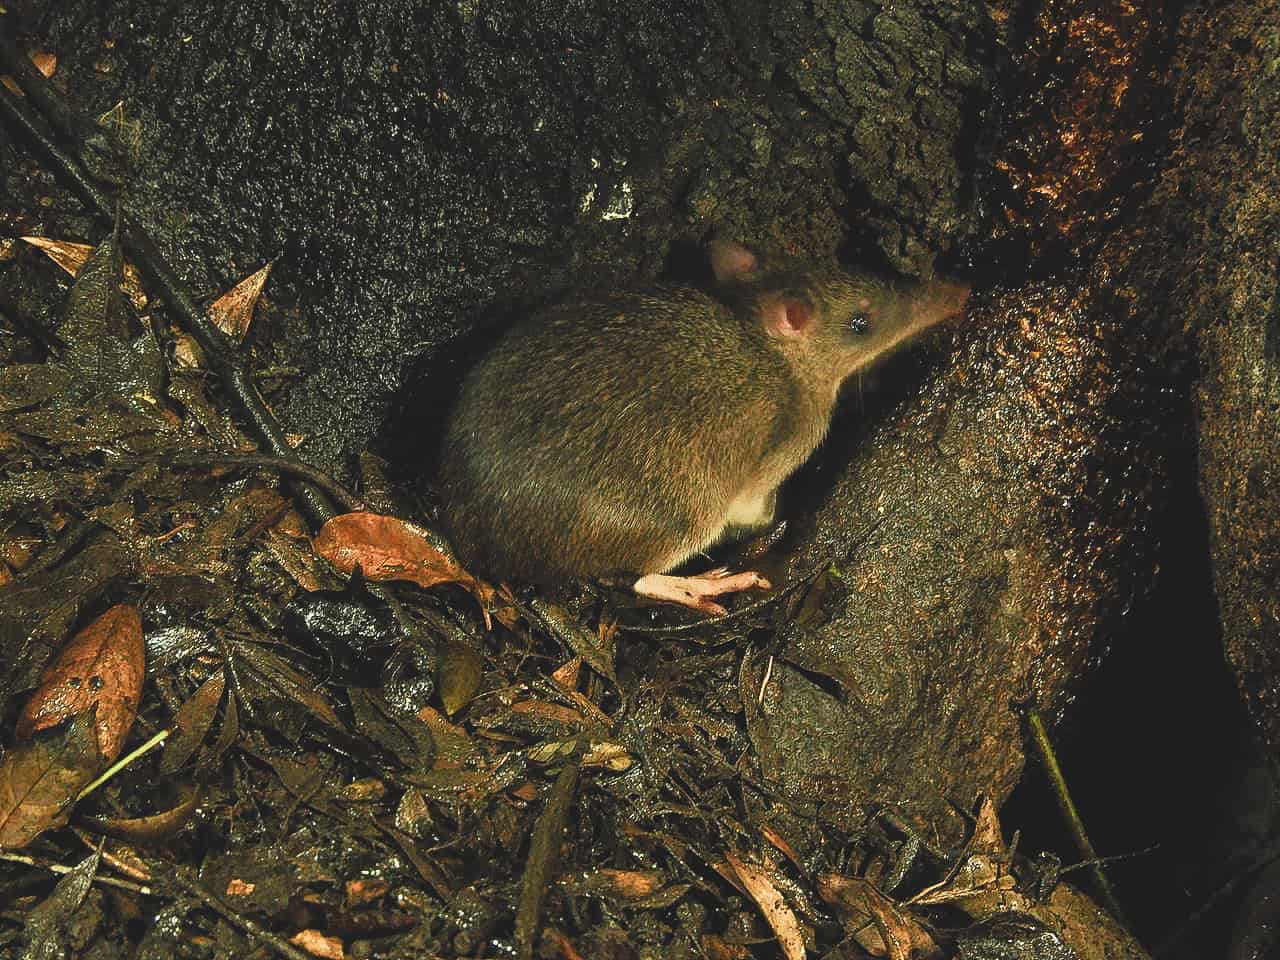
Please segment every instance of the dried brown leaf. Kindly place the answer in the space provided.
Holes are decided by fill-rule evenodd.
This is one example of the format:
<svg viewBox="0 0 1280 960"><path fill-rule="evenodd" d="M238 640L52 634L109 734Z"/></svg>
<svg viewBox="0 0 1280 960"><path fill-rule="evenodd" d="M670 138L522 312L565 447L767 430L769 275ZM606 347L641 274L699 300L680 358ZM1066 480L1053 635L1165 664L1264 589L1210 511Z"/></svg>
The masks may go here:
<svg viewBox="0 0 1280 960"><path fill-rule="evenodd" d="M92 245L37 236L25 236L20 239L41 250L59 267L73 277L77 275L95 249ZM123 277L121 288L135 308L141 310L146 306L147 297L142 285L141 276L134 264L125 262L122 269Z"/></svg>
<svg viewBox="0 0 1280 960"><path fill-rule="evenodd" d="M247 276L213 302L208 309L210 318L219 329L238 343L243 341L248 331L256 304L273 265L269 262L253 274Z"/></svg>
<svg viewBox="0 0 1280 960"><path fill-rule="evenodd" d="M775 935L787 960L803 960L805 953L804 942L798 919L785 900L763 871L728 852L725 857L749 895L755 902Z"/></svg>
<svg viewBox="0 0 1280 960"><path fill-rule="evenodd" d="M427 588L441 583L458 582L475 591L477 582L458 562L441 539L430 531L392 516L368 512L355 512L337 516L326 522L313 540L313 548L343 573L350 575L358 565L368 580L405 580Z"/></svg>
<svg viewBox="0 0 1280 960"><path fill-rule="evenodd" d="M52 76L56 69L57 65L57 55L50 51L33 51L28 55L31 62L46 79Z"/></svg>
<svg viewBox="0 0 1280 960"><path fill-rule="evenodd" d="M931 936L912 916L903 910L866 879L829 873L818 877L818 890L821 897L836 908L853 930L853 937L867 952L894 960L917 960L937 956L939 951Z"/></svg>
<svg viewBox="0 0 1280 960"><path fill-rule="evenodd" d="M34 732L58 725L67 719L96 707L98 744L102 754L109 762L117 756L132 725L140 697L144 675L144 647L140 617L135 606L121 604L111 608L78 633L45 668L36 690L26 704L18 719L15 733L19 739L29 738Z"/></svg>
<svg viewBox="0 0 1280 960"><path fill-rule="evenodd" d="M159 813L134 818L77 818L77 825L98 833L129 843L153 843L174 836L192 819L201 798L197 790L188 786L180 799L173 807Z"/></svg>
<svg viewBox="0 0 1280 960"><path fill-rule="evenodd" d="M90 782L104 765L94 732L93 714L89 713L76 718L62 737L50 736L17 744L0 757L0 848L17 848L25 845L45 830L64 824L68 819L72 802L81 789Z"/></svg>
<svg viewBox="0 0 1280 960"><path fill-rule="evenodd" d="M29 59L46 78L52 75L56 66L56 56L51 53L32 51L29 55ZM16 97L21 97L25 95L21 88L10 74L0 75L0 83ZM4 12L3 4L0 4L0 15Z"/></svg>
<svg viewBox="0 0 1280 960"><path fill-rule="evenodd" d="M300 932L291 938L290 943L300 947L313 956L323 958L323 960L344 960L345 955L343 947L343 942L340 938L326 936L316 929L308 929Z"/></svg>
<svg viewBox="0 0 1280 960"><path fill-rule="evenodd" d="M40 249L58 266L74 278L94 250L92 245L67 241L61 241L39 236L25 236L19 239Z"/></svg>

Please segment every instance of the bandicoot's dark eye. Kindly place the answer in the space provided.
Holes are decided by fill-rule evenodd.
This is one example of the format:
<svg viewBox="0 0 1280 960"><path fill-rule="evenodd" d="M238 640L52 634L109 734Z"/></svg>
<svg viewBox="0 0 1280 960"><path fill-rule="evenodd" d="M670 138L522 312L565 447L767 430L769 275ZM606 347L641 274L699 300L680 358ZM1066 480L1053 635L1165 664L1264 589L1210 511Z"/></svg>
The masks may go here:
<svg viewBox="0 0 1280 960"><path fill-rule="evenodd" d="M866 334L869 330L869 321L865 314L861 313L853 313L847 321L847 327L849 331L855 334Z"/></svg>

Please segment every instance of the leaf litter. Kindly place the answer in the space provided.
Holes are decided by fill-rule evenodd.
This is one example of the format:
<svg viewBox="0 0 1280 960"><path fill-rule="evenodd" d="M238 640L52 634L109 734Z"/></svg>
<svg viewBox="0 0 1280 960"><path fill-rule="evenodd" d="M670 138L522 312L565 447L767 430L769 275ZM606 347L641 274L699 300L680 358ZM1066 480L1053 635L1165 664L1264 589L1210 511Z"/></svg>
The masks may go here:
<svg viewBox="0 0 1280 960"><path fill-rule="evenodd" d="M255 448L206 381L189 333L120 292L126 269L114 234L90 250L41 242L74 279L56 334L61 352L14 357L0 372L0 547L8 584L0 621L0 703L20 720L0 760L0 846L35 863L74 864L63 880L0 858L0 879L34 870L45 896L17 901L28 951L67 949L54 916L95 896L95 883L123 883L89 941L124 943L125 955L186 955L216 941L228 955L355 956L756 957L907 960L981 954L995 923L1021 923L1007 941L1083 925L1071 943L1106 943L1114 956L1142 956L1062 884L1038 900L1016 885L1023 863L1002 847L993 808L975 811L973 839L961 849L926 854L875 808L852 817L817 798L794 798L769 779L744 730L763 722L752 702L759 683L751 644L778 629L765 608L730 625L716 646L631 639L609 600L591 591L533 598L477 580L371 471L380 509L336 516L309 540L283 471L235 458ZM246 331L268 278L265 266L212 306L254 365L270 356ZM165 748L128 762L84 801L75 798L114 756L162 730L172 731ZM168 917L141 934L123 922L131 915ZM110 858L83 849L111 836Z"/></svg>

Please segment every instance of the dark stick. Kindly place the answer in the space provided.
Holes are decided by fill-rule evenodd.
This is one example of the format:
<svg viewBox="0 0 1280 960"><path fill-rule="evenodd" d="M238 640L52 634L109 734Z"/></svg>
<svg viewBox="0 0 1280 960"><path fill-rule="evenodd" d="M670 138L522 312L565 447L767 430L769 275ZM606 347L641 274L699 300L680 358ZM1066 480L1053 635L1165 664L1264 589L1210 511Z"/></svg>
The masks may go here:
<svg viewBox="0 0 1280 960"><path fill-rule="evenodd" d="M1078 849L1090 867L1102 903L1117 921L1127 925L1120 906L1102 866L1102 858L1098 857L1086 832L1085 827L1072 798L1042 717L1038 710L1031 706L1026 713L1036 754L1046 770L1056 799L1072 834Z"/></svg>
<svg viewBox="0 0 1280 960"><path fill-rule="evenodd" d="M161 295L199 342L212 369L238 404L243 415L273 455L295 463L300 461L286 440L283 429L262 400L252 380L228 340L194 301L179 278L134 218L126 210L121 213L121 237L127 251L149 284ZM114 219L116 208L114 201L84 174L76 160L51 140L27 104L7 90L0 90L0 119L11 129L28 139L61 180L105 220ZM333 506L319 489L306 481L299 481L295 486L302 508L317 527L336 514Z"/></svg>
<svg viewBox="0 0 1280 960"><path fill-rule="evenodd" d="M239 406L242 414L271 454L287 462L304 466L287 440L281 426L262 399L234 347L190 296L186 287L135 219L86 176L79 163L54 143L27 103L4 88L0 88L0 122L27 138L50 165L56 175L104 219L119 223L121 240L148 283L158 291L200 343L210 367ZM298 480L291 485L303 511L317 528L338 513L321 488L306 480ZM368 584L366 589L387 603L399 623L412 635L412 626L395 595L384 586ZM51 85L43 85L42 93L53 111L67 116L74 113ZM0 62L12 57L25 62L5 33L5 20L0 16ZM14 64L16 76L27 78L30 64Z"/></svg>
<svg viewBox="0 0 1280 960"><path fill-rule="evenodd" d="M159 864L151 863L154 878L166 877L232 924L262 944L269 947L281 956L293 960L314 960L310 954L264 928L259 924L234 910L187 875L184 868L176 867L160 870L156 868Z"/></svg>
<svg viewBox="0 0 1280 960"><path fill-rule="evenodd" d="M368 506L360 498L322 470L298 460L272 456L251 454L179 453L165 451L149 456L126 457L112 462L113 466L129 467L146 463L161 463L169 467L197 467L206 468L218 466L264 468L300 478L319 488L347 512L366 510Z"/></svg>
<svg viewBox="0 0 1280 960"><path fill-rule="evenodd" d="M532 960L537 943L542 906L549 887L554 878L563 834L575 794L580 770L580 761L575 757L562 768L550 791L546 804L534 827L524 871L515 922L515 938L518 957L522 960Z"/></svg>
<svg viewBox="0 0 1280 960"><path fill-rule="evenodd" d="M5 72L13 75L23 90L54 129L85 154L96 154L107 164L120 166L127 152L110 131L73 109L62 98L56 87L39 71L0 24L0 60ZM87 166L90 157L84 157Z"/></svg>

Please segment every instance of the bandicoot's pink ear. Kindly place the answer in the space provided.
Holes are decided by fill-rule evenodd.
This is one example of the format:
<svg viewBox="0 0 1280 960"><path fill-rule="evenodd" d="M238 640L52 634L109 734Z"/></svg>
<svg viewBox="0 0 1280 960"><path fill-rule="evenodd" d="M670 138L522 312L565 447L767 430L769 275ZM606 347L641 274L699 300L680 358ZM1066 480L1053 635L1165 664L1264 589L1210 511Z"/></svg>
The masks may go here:
<svg viewBox="0 0 1280 960"><path fill-rule="evenodd" d="M809 305L799 301L782 298L768 298L761 303L761 314L767 333L774 336L785 337L804 336L810 332L813 324L813 312Z"/></svg>
<svg viewBox="0 0 1280 960"><path fill-rule="evenodd" d="M754 253L736 242L718 239L712 242L710 248L712 268L717 281L724 283L736 283L750 280L758 273L759 267L758 259Z"/></svg>

